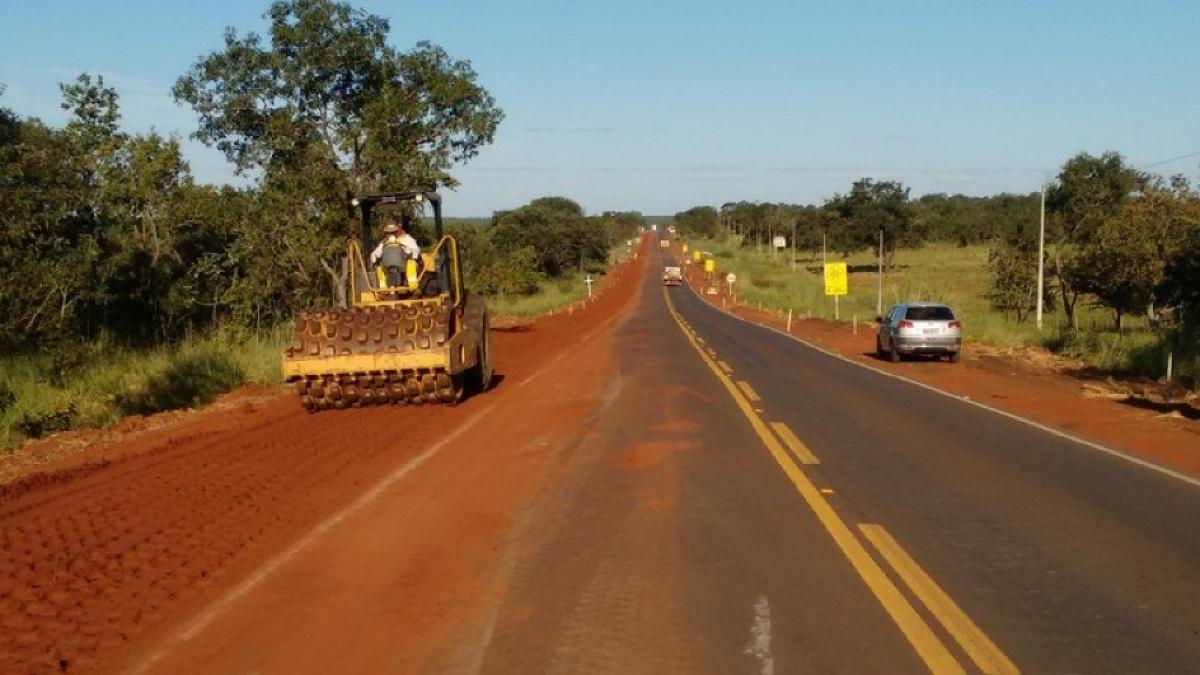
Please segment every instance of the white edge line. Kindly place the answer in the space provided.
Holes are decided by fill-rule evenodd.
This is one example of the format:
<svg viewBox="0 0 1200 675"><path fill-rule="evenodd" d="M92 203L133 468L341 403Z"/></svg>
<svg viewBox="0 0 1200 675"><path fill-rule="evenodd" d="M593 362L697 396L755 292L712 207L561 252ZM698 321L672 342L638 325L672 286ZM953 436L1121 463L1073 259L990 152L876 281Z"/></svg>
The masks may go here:
<svg viewBox="0 0 1200 675"><path fill-rule="evenodd" d="M1122 459L1181 481L1195 487L1200 487L1200 478L1195 477L1107 446L1079 437L1044 424L998 408L955 394L925 383L860 362L822 347L800 337L778 329L772 326L754 321L740 316L730 310L712 305L699 296L689 284L687 289L705 306L750 325L762 328L792 339L810 348L843 361L888 377L908 383L950 398L956 401L974 406L1022 423L1040 430Z"/></svg>

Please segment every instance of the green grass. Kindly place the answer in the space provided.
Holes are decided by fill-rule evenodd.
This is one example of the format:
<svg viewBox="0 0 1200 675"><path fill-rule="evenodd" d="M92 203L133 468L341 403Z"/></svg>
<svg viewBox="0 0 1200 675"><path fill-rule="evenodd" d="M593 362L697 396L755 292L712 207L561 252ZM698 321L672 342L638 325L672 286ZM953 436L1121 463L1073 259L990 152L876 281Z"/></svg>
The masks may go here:
<svg viewBox="0 0 1200 675"><path fill-rule="evenodd" d="M963 323L965 338L1001 345L1038 343L1067 323L1061 308L1046 313L1044 323L1047 328L1039 332L1032 319L1018 322L994 310L985 296L989 283L986 246L961 247L941 243L897 251L892 269L884 271L882 305L883 311L898 302L919 300L943 302L952 306ZM803 313L826 319L834 319L834 299L825 295L820 256L798 254L795 269L791 268L786 250L775 256L737 247L733 241L696 240L693 246L715 254L718 268L737 272L739 293L749 304ZM849 294L838 299L838 316L848 322L856 314L860 321L872 321L877 315L877 258L865 252L847 257L829 253L828 262L846 262L851 268ZM1079 310L1082 327L1100 329L1113 327L1110 313L1082 305ZM1139 328L1139 320L1130 320L1125 327Z"/></svg>
<svg viewBox="0 0 1200 675"><path fill-rule="evenodd" d="M1144 317L1128 317L1123 331L1117 331L1111 313L1083 301L1078 304L1077 315L1080 331L1071 330L1061 307L1051 308L1044 317L1044 328L1039 332L1032 317L1022 323L993 309L985 294L989 285L988 248L984 246L959 247L952 244L934 243L921 248L897 250L892 270L884 270L882 307L884 311L897 302L915 300L943 302L950 305L962 321L965 340L1001 346L1040 345L1081 360L1105 372L1159 378L1165 369L1166 348L1160 335L1147 329ZM737 291L747 305L834 319L834 300L824 294L820 255L799 254L793 269L788 250L775 254L737 246L732 238L724 240L694 240L690 247L714 254L722 277L730 270L738 274ZM870 251L845 257L830 252L828 262L846 262L851 268L849 293L839 299L839 318L849 322L856 314L860 322L869 322L877 316L877 259ZM1194 386L1197 378L1194 355L1186 350L1176 354L1177 372Z"/></svg>
<svg viewBox="0 0 1200 675"><path fill-rule="evenodd" d="M489 296L486 303L490 314L498 316L503 315L526 317L549 313L578 301L586 296L587 290L583 275L574 275L568 278L542 281L537 292L530 295L497 295Z"/></svg>
<svg viewBox="0 0 1200 675"><path fill-rule="evenodd" d="M26 439L72 428L109 426L127 414L148 414L164 410L202 405L223 392L245 382L277 383L280 379L279 354L290 328L282 327L257 336L228 331L185 340L181 345L170 349L136 350L100 343L81 346L61 353L0 357L0 450L12 449Z"/></svg>

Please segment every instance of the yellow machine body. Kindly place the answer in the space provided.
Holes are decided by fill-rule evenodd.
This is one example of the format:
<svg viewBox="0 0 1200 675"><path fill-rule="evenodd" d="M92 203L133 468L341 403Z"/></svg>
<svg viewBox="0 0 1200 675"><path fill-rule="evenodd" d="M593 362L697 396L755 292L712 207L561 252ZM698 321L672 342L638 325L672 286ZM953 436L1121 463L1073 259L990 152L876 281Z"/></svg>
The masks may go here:
<svg viewBox="0 0 1200 675"><path fill-rule="evenodd" d="M359 241L350 240L347 253L350 266L349 307L301 312L296 318L293 344L282 353L283 379L294 386L304 407L312 411L389 403L452 403L461 400L467 390L485 390L492 374L486 307L481 297L468 294L463 290L456 240L443 235L431 252L408 262L402 285L388 286L380 270L367 268Z"/></svg>

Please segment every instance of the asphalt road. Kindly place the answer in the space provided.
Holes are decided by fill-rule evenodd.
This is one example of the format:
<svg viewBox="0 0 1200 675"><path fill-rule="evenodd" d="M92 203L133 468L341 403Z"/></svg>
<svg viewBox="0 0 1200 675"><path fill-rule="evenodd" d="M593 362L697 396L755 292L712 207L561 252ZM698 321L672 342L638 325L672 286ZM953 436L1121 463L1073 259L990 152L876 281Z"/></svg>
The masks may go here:
<svg viewBox="0 0 1200 675"><path fill-rule="evenodd" d="M822 353L789 337L730 316L683 287L661 287L655 251L639 286L631 276L586 311L532 327L524 352L511 352L499 387L454 409L385 409L277 422L319 439L354 426L373 430L363 440L392 449L396 461L371 463L374 478L339 468L310 489L342 477L342 489L360 496L334 509L298 539L205 596L202 610L177 623L150 628L122 661L104 661L115 672L728 673L1198 673L1200 660L1200 488L994 413ZM249 440L265 449L287 440L268 424ZM251 476L230 483L257 495ZM228 505L230 517L253 516Z"/></svg>
<svg viewBox="0 0 1200 675"><path fill-rule="evenodd" d="M507 590L498 604L444 658L446 668L492 673L688 672L821 673L987 672L1200 673L1200 490L1191 485L973 406L829 356L790 338L736 319L700 300L687 286L661 290L652 264L640 302L614 335L617 369L605 383L604 404L589 418L548 485L529 505L503 556Z"/></svg>

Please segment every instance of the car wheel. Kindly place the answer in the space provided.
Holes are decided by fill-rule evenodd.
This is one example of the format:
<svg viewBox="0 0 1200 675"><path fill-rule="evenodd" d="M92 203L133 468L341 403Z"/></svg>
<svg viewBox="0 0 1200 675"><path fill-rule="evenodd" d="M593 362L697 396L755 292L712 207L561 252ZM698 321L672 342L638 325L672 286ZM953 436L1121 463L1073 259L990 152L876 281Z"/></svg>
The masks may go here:
<svg viewBox="0 0 1200 675"><path fill-rule="evenodd" d="M883 349L880 337L877 334L876 339L876 356L881 359L885 357L885 353Z"/></svg>
<svg viewBox="0 0 1200 675"><path fill-rule="evenodd" d="M888 357L890 362L895 363L899 363L901 360L901 354L897 349L894 341L890 341L889 346Z"/></svg>
<svg viewBox="0 0 1200 675"><path fill-rule="evenodd" d="M958 363L961 358L961 353L957 351L952 353L948 356L948 360L952 363Z"/></svg>

